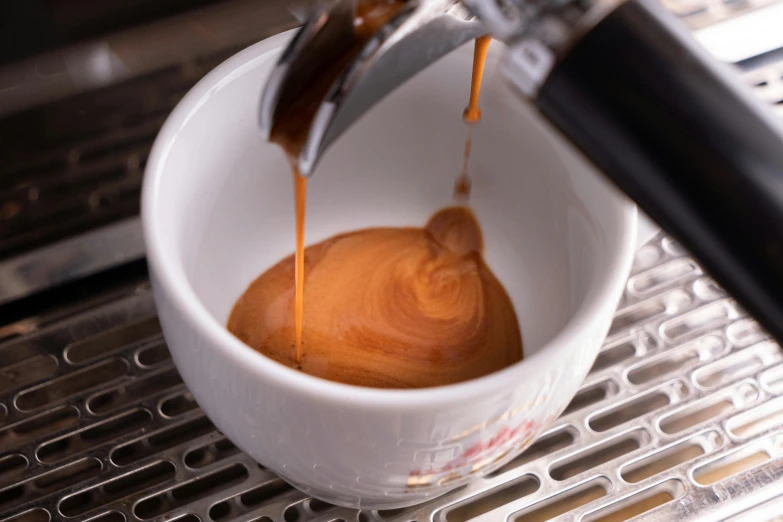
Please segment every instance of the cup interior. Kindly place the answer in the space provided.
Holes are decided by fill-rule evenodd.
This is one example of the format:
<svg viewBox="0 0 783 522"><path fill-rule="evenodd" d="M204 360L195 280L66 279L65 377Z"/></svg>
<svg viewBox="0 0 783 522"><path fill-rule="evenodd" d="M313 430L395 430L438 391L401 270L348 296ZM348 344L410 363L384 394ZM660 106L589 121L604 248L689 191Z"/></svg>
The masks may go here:
<svg viewBox="0 0 783 522"><path fill-rule="evenodd" d="M494 42L490 50L481 101L482 121L472 129L472 152L468 171L473 184L470 201L484 232L486 262L507 289L518 315L526 358L538 351L564 329L579 310L593 306L591 300L612 275L606 272L627 238L628 203L583 160L558 138L553 130L505 84L498 67L503 45ZM237 55L205 79L207 89L195 89L183 103L185 113L166 147L161 174L155 177L154 213L155 240L172 271L180 271L198 300L217 324L225 325L232 306L251 281L294 250L293 177L281 149L262 140L256 118L261 89L290 33L286 33ZM376 226L422 226L434 212L452 203L454 184L461 171L467 128L460 118L468 98L473 48L468 44L429 67L372 109L328 151L308 184L306 241L309 245L341 232Z"/></svg>

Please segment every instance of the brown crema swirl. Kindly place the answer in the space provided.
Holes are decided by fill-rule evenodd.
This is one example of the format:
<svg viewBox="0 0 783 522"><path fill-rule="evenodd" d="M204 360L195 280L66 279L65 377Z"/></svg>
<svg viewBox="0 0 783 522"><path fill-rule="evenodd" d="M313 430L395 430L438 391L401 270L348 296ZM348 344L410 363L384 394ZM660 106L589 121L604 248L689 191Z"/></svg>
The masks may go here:
<svg viewBox="0 0 783 522"><path fill-rule="evenodd" d="M328 380L363 386L385 388L416 388L450 384L486 375L520 361L523 355L520 331L516 314L506 291L481 258L483 243L480 228L472 212L466 207L450 207L435 213L424 228L374 228L341 234L305 248L303 342L301 362L295 363L294 287L294 256L287 257L256 279L235 304L228 322L228 329L249 346L282 364Z"/></svg>

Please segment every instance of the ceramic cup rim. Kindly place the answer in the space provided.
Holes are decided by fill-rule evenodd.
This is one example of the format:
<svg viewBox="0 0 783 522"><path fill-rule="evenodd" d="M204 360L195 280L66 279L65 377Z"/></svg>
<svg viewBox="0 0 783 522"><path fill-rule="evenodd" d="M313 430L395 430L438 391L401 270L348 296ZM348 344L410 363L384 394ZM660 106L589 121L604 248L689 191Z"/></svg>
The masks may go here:
<svg viewBox="0 0 783 522"><path fill-rule="evenodd" d="M608 248L615 252L605 265L596 270L597 284L592 284L582 303L565 325L544 345L522 361L482 377L450 385L416 389L386 389L362 387L330 381L295 371L254 351L235 337L207 310L186 276L177 252L166 247L166 238L156 223L164 219L161 213L165 206L162 201L160 185L165 174L168 154L180 131L213 93L253 68L269 54L276 52L290 37L294 29L268 38L237 53L216 67L190 90L170 114L156 138L146 167L142 191L142 221L149 265L157 291L164 292L172 303L186 319L196 335L209 341L209 345L231 360L233 364L243 366L259 378L272 382L291 393L301 394L313 400L334 402L353 407L432 409L513 388L518 385L523 365L542 364L542 359L565 360L580 334L590 331L595 322L612 316L626 279L636 244L636 207L629 201L620 200L621 220L617 236L609 239Z"/></svg>

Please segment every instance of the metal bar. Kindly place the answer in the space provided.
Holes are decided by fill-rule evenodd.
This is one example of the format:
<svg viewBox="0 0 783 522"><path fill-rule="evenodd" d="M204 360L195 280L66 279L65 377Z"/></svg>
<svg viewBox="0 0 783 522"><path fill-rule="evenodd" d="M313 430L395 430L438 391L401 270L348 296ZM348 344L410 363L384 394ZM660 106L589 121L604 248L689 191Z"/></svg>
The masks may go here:
<svg viewBox="0 0 783 522"><path fill-rule="evenodd" d="M0 261L0 304L4 304L30 295L39 291L60 285L118 265L143 258L145 254L140 218L134 217L30 252L4 261Z"/></svg>

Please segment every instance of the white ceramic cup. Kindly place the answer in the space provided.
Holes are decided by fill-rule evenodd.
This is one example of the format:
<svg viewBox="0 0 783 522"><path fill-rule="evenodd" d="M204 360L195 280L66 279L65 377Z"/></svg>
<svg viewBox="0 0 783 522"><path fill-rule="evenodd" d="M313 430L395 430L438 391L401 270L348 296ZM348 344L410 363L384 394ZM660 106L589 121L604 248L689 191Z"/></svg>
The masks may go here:
<svg viewBox="0 0 783 522"><path fill-rule="evenodd" d="M344 506L385 509L407 506L441 494L485 474L516 456L564 410L585 377L606 335L631 266L636 236L636 208L613 188L508 89L497 70L502 45L492 44L482 98L483 120L474 130L470 172L473 182L471 201L485 235L487 263L504 285L516 308L523 337L525 360L492 375L453 385L419 390L391 390L356 387L314 378L280 365L244 345L224 328L232 305L251 281L294 249L293 177L280 149L261 140L256 117L261 90L280 51L292 35L290 31L258 43L224 62L197 84L172 113L157 138L147 168L143 194L144 229L155 297L165 336L179 372L206 414L238 447L300 489L328 502ZM385 99L342 137L328 152L308 186L306 242L311 244L340 232L372 226L422 226L432 213L451 203L452 190L461 167L466 129L460 118L469 93L473 46L468 45L442 59Z"/></svg>

